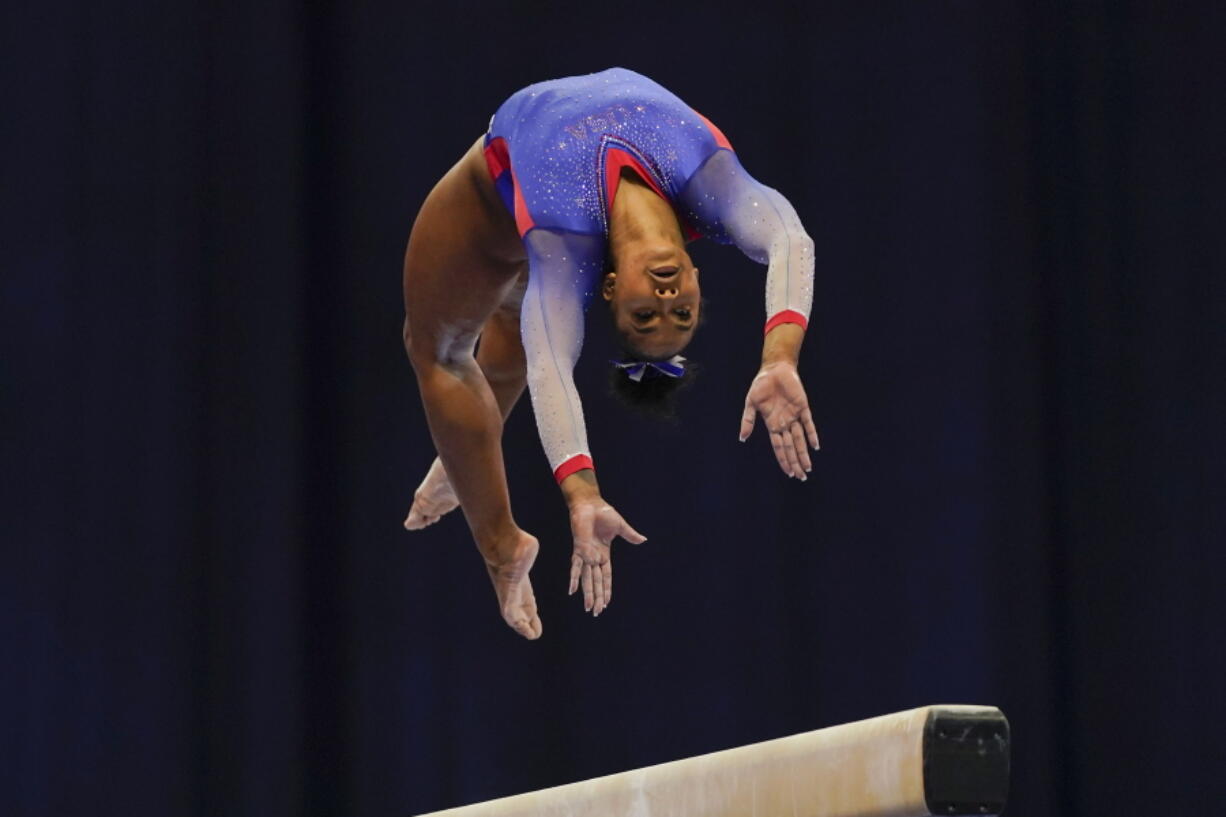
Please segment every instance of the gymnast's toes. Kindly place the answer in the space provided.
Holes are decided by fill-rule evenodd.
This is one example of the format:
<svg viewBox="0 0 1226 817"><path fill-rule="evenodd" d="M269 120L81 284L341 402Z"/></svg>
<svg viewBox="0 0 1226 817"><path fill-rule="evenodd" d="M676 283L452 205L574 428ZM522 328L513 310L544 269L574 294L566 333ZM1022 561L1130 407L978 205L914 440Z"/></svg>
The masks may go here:
<svg viewBox="0 0 1226 817"><path fill-rule="evenodd" d="M437 522L442 516L428 513L419 510L415 503L408 516L404 521L404 527L408 530L419 530L429 526Z"/></svg>
<svg viewBox="0 0 1226 817"><path fill-rule="evenodd" d="M521 530L515 530L511 536L482 548L487 570L497 597L499 611L507 625L525 638L534 639L540 637L541 627L529 574L539 550L539 543L534 537Z"/></svg>
<svg viewBox="0 0 1226 817"><path fill-rule="evenodd" d="M444 515L458 507L458 502L453 499L436 500L419 491L415 494L414 501L408 516L404 522L404 527L409 530L418 530L429 526L437 522Z"/></svg>
<svg viewBox="0 0 1226 817"><path fill-rule="evenodd" d="M535 640L540 637L542 630L541 623L539 617L534 616L530 619L521 616L517 616L514 620L507 618L508 624L519 634L529 640Z"/></svg>
<svg viewBox="0 0 1226 817"><path fill-rule="evenodd" d="M441 462L436 458L415 493L410 512L404 523L404 527L409 530L418 530L433 524L460 505Z"/></svg>

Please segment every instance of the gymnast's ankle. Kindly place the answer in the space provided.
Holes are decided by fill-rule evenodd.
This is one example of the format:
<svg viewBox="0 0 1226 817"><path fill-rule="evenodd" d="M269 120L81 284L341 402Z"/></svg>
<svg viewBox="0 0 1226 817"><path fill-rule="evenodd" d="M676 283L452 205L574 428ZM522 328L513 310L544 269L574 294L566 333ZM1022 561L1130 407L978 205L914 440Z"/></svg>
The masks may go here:
<svg viewBox="0 0 1226 817"><path fill-rule="evenodd" d="M509 525L503 525L486 531L474 532L474 536L480 553L487 562L495 565L505 563L516 558L521 554L526 540L533 538L513 523Z"/></svg>

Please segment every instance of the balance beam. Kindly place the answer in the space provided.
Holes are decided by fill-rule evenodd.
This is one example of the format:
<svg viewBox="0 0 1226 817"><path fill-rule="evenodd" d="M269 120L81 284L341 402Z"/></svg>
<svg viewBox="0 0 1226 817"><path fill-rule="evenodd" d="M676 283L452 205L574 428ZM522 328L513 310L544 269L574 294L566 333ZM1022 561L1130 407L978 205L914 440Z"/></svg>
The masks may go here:
<svg viewBox="0 0 1226 817"><path fill-rule="evenodd" d="M929 815L998 815L1005 803L1009 772L1009 726L1003 714L994 707L942 705L930 706L588 780L433 813L421 817L803 817L925 817Z"/></svg>

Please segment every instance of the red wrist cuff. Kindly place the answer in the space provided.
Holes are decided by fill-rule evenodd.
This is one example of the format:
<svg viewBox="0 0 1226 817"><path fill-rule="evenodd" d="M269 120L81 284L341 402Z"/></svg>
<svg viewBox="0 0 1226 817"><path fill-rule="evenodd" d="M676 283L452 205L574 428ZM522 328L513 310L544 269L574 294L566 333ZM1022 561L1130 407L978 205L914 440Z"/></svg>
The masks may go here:
<svg viewBox="0 0 1226 817"><path fill-rule="evenodd" d="M808 321L804 315L794 310L783 310L776 314L768 320L765 326L764 334L766 334L779 325L787 323L794 323L800 325L803 329L807 330Z"/></svg>
<svg viewBox="0 0 1226 817"><path fill-rule="evenodd" d="M594 465L591 457L584 454L578 454L568 459L558 466L554 471L554 477L557 483L561 483L567 477L581 470L588 469L594 469Z"/></svg>

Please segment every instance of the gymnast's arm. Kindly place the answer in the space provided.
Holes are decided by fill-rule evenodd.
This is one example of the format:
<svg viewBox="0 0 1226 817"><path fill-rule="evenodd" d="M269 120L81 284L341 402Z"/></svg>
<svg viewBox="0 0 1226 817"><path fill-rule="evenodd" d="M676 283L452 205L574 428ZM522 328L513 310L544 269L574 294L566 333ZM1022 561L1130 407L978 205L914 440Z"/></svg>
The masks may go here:
<svg viewBox="0 0 1226 817"><path fill-rule="evenodd" d="M753 260L768 265L766 285L766 324L761 366L747 394L739 435L742 442L752 433L757 416L761 413L779 464L785 474L804 480L811 467L807 444L815 449L820 445L804 388L797 371L798 358L812 304L814 260L814 246L790 203L780 193L756 181L742 167L734 152L721 149L704 164L686 187L687 202L707 228L727 235L740 250Z"/></svg>
<svg viewBox="0 0 1226 817"><path fill-rule="evenodd" d="M569 585L570 594L582 586L585 608L597 616L610 603L612 586L611 543L617 535L635 544L645 541L601 496L588 446L581 402L573 380L573 370L582 347L584 290L598 275L602 254L591 252L591 238L535 229L525 235L530 271L522 308L520 325L526 360L528 386L543 447L568 506L574 542Z"/></svg>

